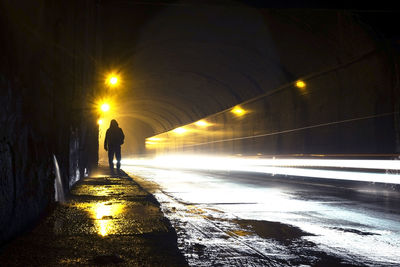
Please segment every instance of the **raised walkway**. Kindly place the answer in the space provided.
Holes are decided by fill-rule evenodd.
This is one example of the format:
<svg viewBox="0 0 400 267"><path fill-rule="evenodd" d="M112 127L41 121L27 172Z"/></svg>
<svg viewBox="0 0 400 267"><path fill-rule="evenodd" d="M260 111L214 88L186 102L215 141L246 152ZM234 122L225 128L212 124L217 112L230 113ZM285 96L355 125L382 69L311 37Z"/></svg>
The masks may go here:
<svg viewBox="0 0 400 267"><path fill-rule="evenodd" d="M187 266L185 259L177 248L176 237L176 232L160 210L160 205L155 198L141 187L130 177L124 173L120 175L109 175L106 168L99 168L94 174L78 182L73 188L65 203L59 205L30 232L16 239L5 247L0 253L0 266L63 266L74 265L97 266L111 265L126 266Z"/></svg>

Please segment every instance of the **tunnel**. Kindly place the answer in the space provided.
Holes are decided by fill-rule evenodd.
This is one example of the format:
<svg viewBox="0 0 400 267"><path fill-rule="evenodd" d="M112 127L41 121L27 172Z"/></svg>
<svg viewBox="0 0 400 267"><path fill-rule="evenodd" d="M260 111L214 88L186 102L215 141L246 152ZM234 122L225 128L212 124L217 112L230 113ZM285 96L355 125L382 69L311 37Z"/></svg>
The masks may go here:
<svg viewBox="0 0 400 267"><path fill-rule="evenodd" d="M103 146L111 120L115 119L126 137L122 147L122 169L133 177L151 175L142 168L181 168L200 171L203 175L193 179L208 185L207 175L214 170L228 187L231 179L243 183L242 178L230 178L230 174L241 175L251 171L252 187L257 188L264 175L270 175L269 186L274 187L280 175L294 183L296 175L284 168L300 168L308 172L321 162L301 160L335 160L319 167L328 175L329 171L361 171L360 178L332 183L342 190L367 185L373 188L368 191L385 190L388 209L398 216L398 183L400 148L399 31L396 27L397 9L339 4L331 5L309 1L300 2L226 1L154 1L114 0L54 1L2 0L0 4L1 57L0 66L1 101L0 156L0 249L30 231L64 202L80 181L94 176L99 167L108 167L108 158ZM308 263L299 256L270 260L260 248L279 254L276 250L259 245L251 248L258 260L219 263L230 265L295 266ZM251 246L241 239L252 230L262 237L268 227L263 220L237 219L236 224L242 227L240 231L229 230L227 235L246 247ZM194 266L202 263L219 264L204 257L207 245L196 243L186 255L186 262ZM320 266L347 266L352 261L308 252L324 259ZM383 266L393 266L398 259L390 246L381 258ZM307 172L299 178L305 184L321 184L320 175ZM173 178L157 178L162 171L151 173L153 183L175 185ZM184 202L164 207L162 197L154 193L163 211L174 211ZM368 260L357 259L355 266L381 264L376 258ZM179 250L187 244L177 229ZM363 161L368 166L344 165L355 160ZM191 214L202 214L201 208L186 207ZM187 255L201 250L198 262ZM364 236L376 236L384 234L365 230ZM170 155L172 162L156 161ZM369 178L370 171L382 178ZM291 160L272 164L269 160ZM395 235L390 244L400 242ZM149 192L148 184L138 183ZM192 189L194 198L198 189ZM173 223L176 218L167 216Z"/></svg>

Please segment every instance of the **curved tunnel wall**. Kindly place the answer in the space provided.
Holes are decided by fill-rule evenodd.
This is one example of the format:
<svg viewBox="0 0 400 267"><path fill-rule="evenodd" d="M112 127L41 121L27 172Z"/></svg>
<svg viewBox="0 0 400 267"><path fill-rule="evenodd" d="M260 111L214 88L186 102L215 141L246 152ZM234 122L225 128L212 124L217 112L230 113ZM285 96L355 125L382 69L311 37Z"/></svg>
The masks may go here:
<svg viewBox="0 0 400 267"><path fill-rule="evenodd" d="M254 156L300 154L340 154L344 156L354 154L395 154L400 152L398 140L400 135L398 126L399 118L399 91L395 83L398 74L385 51L377 48L355 59L314 74L303 77L304 87L298 87L295 81L231 108L170 131L146 139L146 147L149 154L180 153L188 153L237 154Z"/></svg>
<svg viewBox="0 0 400 267"><path fill-rule="evenodd" d="M167 5L155 8L144 5L135 5L124 2L114 3L110 1L102 7L105 19L104 40L108 44L105 48L105 62L120 66L124 77L129 80L126 85L120 102L127 116L138 118L141 122L147 125L147 129L134 127L123 148L123 154L136 154L144 148L136 149L129 143L144 144L144 138L169 131L175 128L211 115L263 94L292 83L301 78L307 79L337 66L343 66L373 51L382 49L382 44L376 42L372 33L354 14L341 10L283 9L257 9L244 5L237 4L216 5L206 4L192 5L178 0L175 5ZM386 83L394 77L379 77L378 85L372 85L361 78L357 80L349 75L345 77L332 75L323 82L327 86L334 82L336 88L325 92L334 96L341 94L346 107L346 101L356 101L346 94L363 94L363 87L376 86L378 91L380 86L385 86L384 90L399 90L394 87L387 89ZM296 104L300 114L300 106L311 106L302 108L305 113L314 112L313 104L305 97ZM393 74L393 64L383 50L381 56L389 73ZM358 64L359 74L355 71L347 71L359 75L375 75L372 70L361 70L365 67ZM313 123L312 115L298 115L296 120L305 119L304 124ZM127 120L121 124L126 128L135 123ZM369 69L374 61L364 61ZM313 89L313 99L319 94ZM285 103L290 113L292 107ZM137 12L139 16L132 16L132 12ZM114 14L118 14L118 20L114 20ZM122 55L116 60L115 54ZM127 30L115 31L116 28Z"/></svg>

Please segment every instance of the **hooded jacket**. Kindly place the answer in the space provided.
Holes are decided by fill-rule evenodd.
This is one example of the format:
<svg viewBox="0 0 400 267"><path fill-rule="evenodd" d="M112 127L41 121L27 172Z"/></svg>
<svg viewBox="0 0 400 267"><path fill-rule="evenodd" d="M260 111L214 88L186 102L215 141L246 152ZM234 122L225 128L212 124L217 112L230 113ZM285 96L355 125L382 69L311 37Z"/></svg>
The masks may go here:
<svg viewBox="0 0 400 267"><path fill-rule="evenodd" d="M107 149L116 147L121 146L124 142L124 134L121 128L118 127L118 122L117 124L116 120L112 120L110 124L110 127L107 129L105 138L104 143L104 148Z"/></svg>

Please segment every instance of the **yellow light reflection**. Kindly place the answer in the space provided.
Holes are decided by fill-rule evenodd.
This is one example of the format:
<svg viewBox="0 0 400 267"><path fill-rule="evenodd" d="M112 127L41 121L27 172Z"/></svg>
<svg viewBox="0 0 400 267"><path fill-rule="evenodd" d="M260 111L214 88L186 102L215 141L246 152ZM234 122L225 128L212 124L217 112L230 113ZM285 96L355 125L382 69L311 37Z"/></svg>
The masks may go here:
<svg viewBox="0 0 400 267"><path fill-rule="evenodd" d="M110 105L107 103L103 103L100 108L103 112L106 112L110 110Z"/></svg>
<svg viewBox="0 0 400 267"><path fill-rule="evenodd" d="M210 122L209 124L208 122L204 120L200 120L196 122L195 121L195 125L201 127L206 127L210 126Z"/></svg>
<svg viewBox="0 0 400 267"><path fill-rule="evenodd" d="M233 113L237 116L239 116L239 117L244 115L246 112L244 109L239 106L234 107L231 111Z"/></svg>
<svg viewBox="0 0 400 267"><path fill-rule="evenodd" d="M113 203L104 202L100 203L96 203L91 209L92 216L95 221L96 229L99 235L106 236L114 232L118 226L118 225L115 219L123 212L125 205L120 203Z"/></svg>
<svg viewBox="0 0 400 267"><path fill-rule="evenodd" d="M299 89L304 89L306 86L305 82L301 80L298 80L296 83L296 87L301 88Z"/></svg>
<svg viewBox="0 0 400 267"><path fill-rule="evenodd" d="M178 127L180 128L177 128L171 131L177 134L182 134L188 131L184 128L182 127Z"/></svg>

